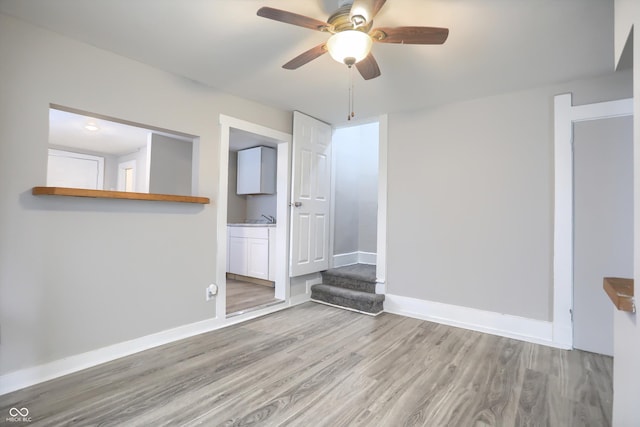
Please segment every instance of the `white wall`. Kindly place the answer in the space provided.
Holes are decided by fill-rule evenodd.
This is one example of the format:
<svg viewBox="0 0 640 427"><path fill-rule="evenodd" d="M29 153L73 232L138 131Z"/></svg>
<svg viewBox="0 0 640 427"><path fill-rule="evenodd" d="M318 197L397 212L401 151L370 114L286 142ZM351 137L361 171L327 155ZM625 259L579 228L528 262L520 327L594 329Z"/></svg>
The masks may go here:
<svg viewBox="0 0 640 427"><path fill-rule="evenodd" d="M219 152L220 129L216 118L222 113L290 133L292 114L227 95L125 58L29 25L10 17L0 15L0 184L0 334L0 375L187 324L215 317L215 301L205 302L204 289L215 277L218 170ZM157 202L31 196L31 187L45 184L48 141L48 115L50 103L58 104L198 136L195 194L211 198L212 204L204 206Z"/></svg>
<svg viewBox="0 0 640 427"><path fill-rule="evenodd" d="M577 104L630 97L631 74L627 72L602 78L533 89L448 105L429 110L389 115L387 292L391 294L546 321L552 317L553 195L553 95L571 91Z"/></svg>
<svg viewBox="0 0 640 427"><path fill-rule="evenodd" d="M622 312L616 310L614 314L614 384L613 425L617 427L637 426L640 419L640 406L638 398L640 394L640 322L637 314ZM626 45L632 50L633 64L633 74L634 122L634 281L637 295L640 276L640 172L640 113L640 55L640 28L635 28L631 45ZM640 3L636 0L615 0L615 60L619 61L633 27L640 25ZM638 299L636 295L635 300L638 306Z"/></svg>
<svg viewBox="0 0 640 427"><path fill-rule="evenodd" d="M344 254L354 252L376 253L377 235L378 173L378 122L355 126L336 129L333 136L334 186L334 204L335 208L334 221L334 254Z"/></svg>

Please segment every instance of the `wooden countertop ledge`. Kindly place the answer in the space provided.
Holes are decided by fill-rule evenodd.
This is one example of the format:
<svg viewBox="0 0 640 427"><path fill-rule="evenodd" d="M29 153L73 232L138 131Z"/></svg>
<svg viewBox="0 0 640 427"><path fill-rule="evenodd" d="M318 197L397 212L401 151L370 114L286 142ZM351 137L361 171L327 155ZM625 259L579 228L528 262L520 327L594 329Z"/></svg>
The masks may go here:
<svg viewBox="0 0 640 427"><path fill-rule="evenodd" d="M634 279L607 277L603 279L603 287L606 292L618 310L634 313L636 312L634 300Z"/></svg>
<svg viewBox="0 0 640 427"><path fill-rule="evenodd" d="M33 187L32 194L37 196L42 195L83 197L113 199L145 200L184 203L210 204L210 199L205 197L187 196L160 194L112 191L94 190L59 187Z"/></svg>

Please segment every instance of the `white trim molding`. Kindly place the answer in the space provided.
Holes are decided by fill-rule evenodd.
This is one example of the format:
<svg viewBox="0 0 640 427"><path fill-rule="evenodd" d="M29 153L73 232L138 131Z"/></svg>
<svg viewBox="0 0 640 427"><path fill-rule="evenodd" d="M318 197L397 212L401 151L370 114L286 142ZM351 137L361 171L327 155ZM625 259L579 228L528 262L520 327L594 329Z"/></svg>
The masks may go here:
<svg viewBox="0 0 640 427"><path fill-rule="evenodd" d="M220 328L226 326L215 319L209 319L156 333L131 340L115 344L32 367L8 373L0 377L0 395L88 368L165 344Z"/></svg>
<svg viewBox="0 0 640 427"><path fill-rule="evenodd" d="M555 196L554 205L554 270L553 341L556 346L563 348L573 348L573 328L571 312L573 308L573 228L574 224L573 199L574 184L573 179L573 125L577 122L633 115L633 99L627 99L576 106L572 106L572 93L554 96L554 114L555 118L554 131Z"/></svg>
<svg viewBox="0 0 640 427"><path fill-rule="evenodd" d="M377 247L376 253L377 258L375 262L376 266L376 281L383 284L386 282L387 260L387 217L388 177L388 115L384 114L379 117L379 157L378 180L378 200L377 223Z"/></svg>
<svg viewBox="0 0 640 427"><path fill-rule="evenodd" d="M387 294L384 303L385 311L391 313L433 322L519 340L554 347L559 347L552 341L552 322L526 318L494 312L424 300L403 296Z"/></svg>
<svg viewBox="0 0 640 427"><path fill-rule="evenodd" d="M39 365L11 372L0 376L0 396L14 391L98 365L166 344L226 327L249 320L260 317L309 301L309 294L291 297L288 303L284 302L221 320L214 318L189 324L115 344Z"/></svg>
<svg viewBox="0 0 640 427"><path fill-rule="evenodd" d="M377 255L376 253L358 251L353 252L333 255L333 268L356 264L361 264L376 265Z"/></svg>

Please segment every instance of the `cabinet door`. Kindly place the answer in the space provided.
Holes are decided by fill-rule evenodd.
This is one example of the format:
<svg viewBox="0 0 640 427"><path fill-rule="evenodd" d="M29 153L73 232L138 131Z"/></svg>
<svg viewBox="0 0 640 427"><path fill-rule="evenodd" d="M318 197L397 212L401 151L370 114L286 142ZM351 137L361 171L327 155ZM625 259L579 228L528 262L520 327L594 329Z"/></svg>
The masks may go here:
<svg viewBox="0 0 640 427"><path fill-rule="evenodd" d="M275 149L266 147L256 147L254 148L238 151L237 158L237 183L236 192L238 195L251 194L275 194L276 190L276 167L277 161Z"/></svg>
<svg viewBox="0 0 640 427"><path fill-rule="evenodd" d="M257 147L253 149L243 150L238 152L237 162L237 194L255 194L260 193L260 175L261 171L260 167L261 159L261 152Z"/></svg>
<svg viewBox="0 0 640 427"><path fill-rule="evenodd" d="M247 248L248 250L247 241L248 239L240 237L229 237L229 251L228 255L229 259L229 272L233 274L248 275L247 264Z"/></svg>
<svg viewBox="0 0 640 427"><path fill-rule="evenodd" d="M262 239L248 238L248 255L247 276L268 280L269 278L269 239Z"/></svg>

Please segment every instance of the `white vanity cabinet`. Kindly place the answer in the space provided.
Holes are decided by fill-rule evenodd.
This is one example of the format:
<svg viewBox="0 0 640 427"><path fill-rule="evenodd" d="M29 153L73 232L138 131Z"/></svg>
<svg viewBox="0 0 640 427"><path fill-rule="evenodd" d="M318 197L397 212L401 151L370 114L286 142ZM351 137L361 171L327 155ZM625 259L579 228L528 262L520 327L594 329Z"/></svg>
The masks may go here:
<svg viewBox="0 0 640 427"><path fill-rule="evenodd" d="M236 194L241 195L276 194L276 150L272 148L259 146L254 148L238 151L237 164L237 183Z"/></svg>
<svg viewBox="0 0 640 427"><path fill-rule="evenodd" d="M239 226L228 226L228 272L234 274L268 280L273 280L274 274L273 268L270 269L270 259L272 262L272 249L274 246L274 242L270 242L270 235L273 236L273 227Z"/></svg>

